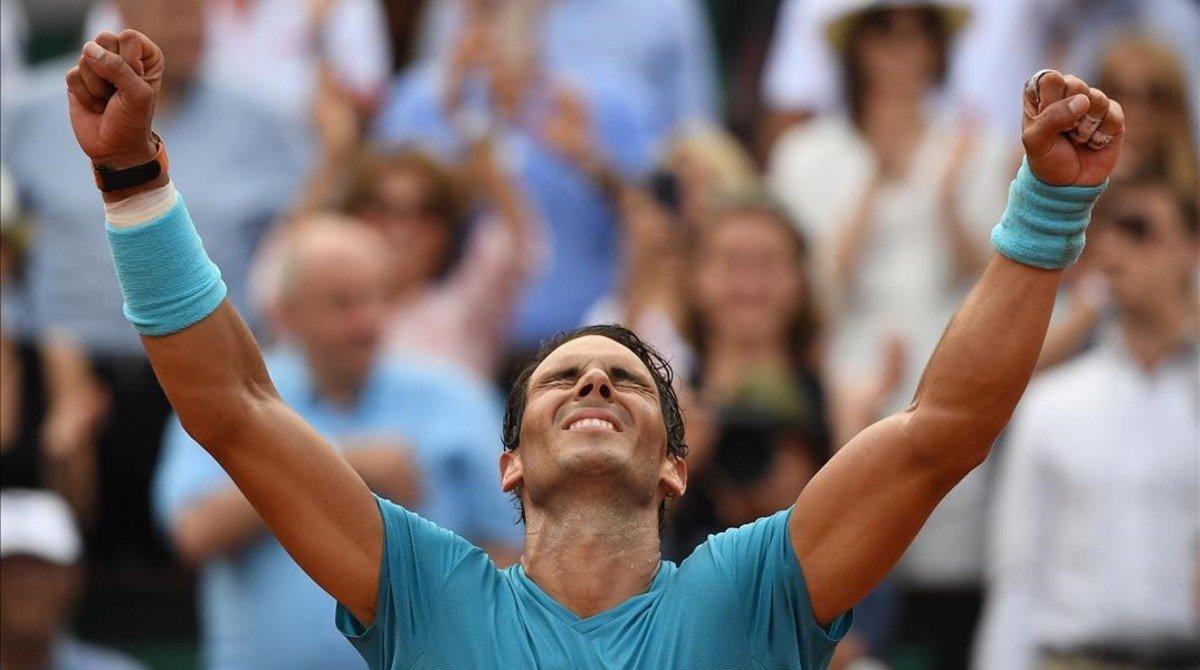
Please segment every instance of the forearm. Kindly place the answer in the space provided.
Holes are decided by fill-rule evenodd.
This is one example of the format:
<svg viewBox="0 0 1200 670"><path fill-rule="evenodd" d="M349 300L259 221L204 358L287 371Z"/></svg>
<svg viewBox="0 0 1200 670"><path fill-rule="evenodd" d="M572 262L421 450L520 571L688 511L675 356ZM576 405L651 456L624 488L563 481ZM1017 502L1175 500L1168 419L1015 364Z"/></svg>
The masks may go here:
<svg viewBox="0 0 1200 670"><path fill-rule="evenodd" d="M172 537L175 549L182 560L190 565L197 566L214 557L234 551L264 533L265 527L258 514L240 491L233 487L229 487L200 502L183 513L173 528Z"/></svg>
<svg viewBox="0 0 1200 670"><path fill-rule="evenodd" d="M1031 377L1043 344L1063 269L1073 264L1081 253L1092 204L1105 186L1051 186L1037 179L1025 164L1010 188L1008 205L991 238L999 254L992 259L979 282L949 326L925 370L910 412L916 454L960 476L986 455L991 443L1005 426Z"/></svg>
<svg viewBox="0 0 1200 670"><path fill-rule="evenodd" d="M841 227L836 237L833 252L833 270L834 278L841 289L846 290L854 282L861 257L869 232L871 221L874 211L879 189L879 178L875 177L867 187L846 225Z"/></svg>
<svg viewBox="0 0 1200 670"><path fill-rule="evenodd" d="M911 409L913 430L920 436L920 445L936 452L939 460L954 456L943 451L947 447L954 449L969 465L986 454L986 450L1008 421L1030 378L1044 339L1062 272L1026 266L998 255L992 259L980 280L948 327L926 368Z"/></svg>

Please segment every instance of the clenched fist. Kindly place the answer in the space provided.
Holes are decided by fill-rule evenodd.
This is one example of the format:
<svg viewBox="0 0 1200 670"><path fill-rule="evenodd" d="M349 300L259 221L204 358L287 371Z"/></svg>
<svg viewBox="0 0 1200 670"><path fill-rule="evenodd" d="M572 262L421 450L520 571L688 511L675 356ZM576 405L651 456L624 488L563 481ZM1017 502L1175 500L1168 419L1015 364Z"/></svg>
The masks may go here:
<svg viewBox="0 0 1200 670"><path fill-rule="evenodd" d="M154 158L157 148L151 130L154 109L164 68L164 60L160 48L143 34L134 30L125 30L119 35L102 32L84 46L76 66L69 71L66 78L70 119L78 143L94 164L114 169L122 169L146 163Z"/></svg>
<svg viewBox="0 0 1200 670"><path fill-rule="evenodd" d="M1028 162L1033 174L1047 184L1062 186L1068 185L1091 186L1103 183L1115 166L1123 141L1125 127L1123 111L1119 103L1108 98L1103 91L1092 87L1077 77L1052 70L1043 70L1032 76L1025 86L1023 100L1022 138Z"/></svg>

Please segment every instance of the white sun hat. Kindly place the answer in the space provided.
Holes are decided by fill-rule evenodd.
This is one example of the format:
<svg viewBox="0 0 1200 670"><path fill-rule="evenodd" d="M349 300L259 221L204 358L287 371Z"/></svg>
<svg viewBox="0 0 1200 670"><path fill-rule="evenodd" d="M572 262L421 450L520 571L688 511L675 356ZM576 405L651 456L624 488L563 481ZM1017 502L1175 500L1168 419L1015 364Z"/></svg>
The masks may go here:
<svg viewBox="0 0 1200 670"><path fill-rule="evenodd" d="M60 495L49 491L22 489L8 489L0 492L0 559L16 555L32 556L54 563L68 565L76 563L82 555L82 541L69 505Z"/></svg>
<svg viewBox="0 0 1200 670"><path fill-rule="evenodd" d="M864 13L872 10L893 9L917 7L929 7L937 11L946 29L947 36L952 37L965 25L971 15L969 7L961 0L834 0L828 2L823 13L826 19L825 30L826 38L834 50L840 52L843 48L855 21Z"/></svg>

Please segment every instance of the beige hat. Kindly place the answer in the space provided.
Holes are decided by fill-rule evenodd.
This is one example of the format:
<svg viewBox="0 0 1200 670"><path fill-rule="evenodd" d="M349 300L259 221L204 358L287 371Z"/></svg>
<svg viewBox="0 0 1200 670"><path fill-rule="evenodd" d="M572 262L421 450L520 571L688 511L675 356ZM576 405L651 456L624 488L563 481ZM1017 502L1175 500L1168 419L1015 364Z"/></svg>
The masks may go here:
<svg viewBox="0 0 1200 670"><path fill-rule="evenodd" d="M7 489L0 493L0 558L18 555L33 556L56 564L68 565L76 563L82 555L82 542L70 507L60 495L45 490Z"/></svg>
<svg viewBox="0 0 1200 670"><path fill-rule="evenodd" d="M824 13L826 18L825 35L834 50L838 52L842 51L854 23L863 13L873 10L928 6L938 11L946 28L947 35L952 36L964 26L971 14L970 8L961 1L949 0L836 0L828 3Z"/></svg>

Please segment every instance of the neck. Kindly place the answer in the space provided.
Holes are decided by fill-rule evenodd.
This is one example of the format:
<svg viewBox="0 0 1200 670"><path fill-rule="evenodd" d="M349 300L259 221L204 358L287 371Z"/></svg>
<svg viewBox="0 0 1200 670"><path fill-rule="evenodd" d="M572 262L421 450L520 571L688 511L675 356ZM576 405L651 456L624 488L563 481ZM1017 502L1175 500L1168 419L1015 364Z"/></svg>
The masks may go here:
<svg viewBox="0 0 1200 670"><path fill-rule="evenodd" d="M1146 371L1151 371L1172 355L1175 351L1188 337L1189 329L1194 329L1197 324L1196 309L1189 309L1187 305L1195 303L1194 294L1188 301L1174 302L1140 312L1127 310L1122 313L1119 321L1125 342L1134 358Z"/></svg>
<svg viewBox="0 0 1200 670"><path fill-rule="evenodd" d="M524 551L521 562L526 574L555 600L583 619L610 609L648 589L654 578L661 561L657 505L641 509L630 510L625 506L594 500L592 496L574 496L564 509L549 510L528 508Z"/></svg>
<svg viewBox="0 0 1200 670"><path fill-rule="evenodd" d="M920 128L923 117L923 98L919 91L911 91L904 88L896 91L880 91L868 94L869 103L863 111L865 124L869 124L873 122L890 124L907 122Z"/></svg>
<svg viewBox="0 0 1200 670"><path fill-rule="evenodd" d="M50 639L16 639L11 635L0 636L0 666L8 670L42 670L49 667L51 644Z"/></svg>

